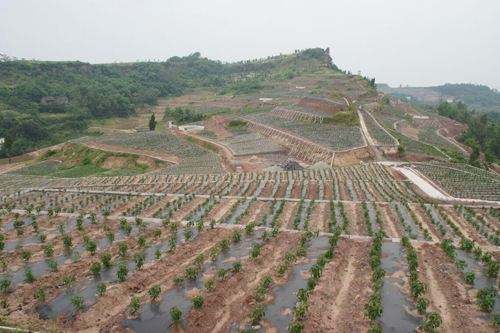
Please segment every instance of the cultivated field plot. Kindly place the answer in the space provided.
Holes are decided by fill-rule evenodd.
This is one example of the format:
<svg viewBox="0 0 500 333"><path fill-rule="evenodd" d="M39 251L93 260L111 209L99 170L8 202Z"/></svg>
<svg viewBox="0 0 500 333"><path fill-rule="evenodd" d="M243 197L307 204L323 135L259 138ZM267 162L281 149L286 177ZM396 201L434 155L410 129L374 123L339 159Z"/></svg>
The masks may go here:
<svg viewBox="0 0 500 333"><path fill-rule="evenodd" d="M183 174L202 174L219 173L223 170L221 165L220 158L213 152L178 136L168 133L146 132L138 132L140 133L127 134L123 133L94 138L87 138L86 140L112 146L138 149L147 152L158 153L160 158L164 155L171 159L178 159L179 163L156 172L162 173Z"/></svg>
<svg viewBox="0 0 500 333"><path fill-rule="evenodd" d="M146 150L158 151L162 151L169 154L178 155L182 157L195 157L207 152L200 147L191 143L172 134L167 133L147 132L139 132L137 133L124 133L109 135L105 135L101 137L93 138L86 138L89 140L115 146L129 147Z"/></svg>
<svg viewBox="0 0 500 333"><path fill-rule="evenodd" d="M393 146L398 144L393 137L384 129L378 124L371 114L367 112L363 112L363 117L368 130L372 138L376 141L378 145L385 146Z"/></svg>
<svg viewBox="0 0 500 333"><path fill-rule="evenodd" d="M496 201L500 201L500 175L463 164L457 164L429 163L430 164L417 163L414 167L440 186L452 196L460 198L469 198Z"/></svg>
<svg viewBox="0 0 500 333"><path fill-rule="evenodd" d="M248 134L236 135L222 142L232 150L235 156L240 156L258 154L278 153L284 151L283 147L264 137L257 133L250 133Z"/></svg>
<svg viewBox="0 0 500 333"><path fill-rule="evenodd" d="M497 284L500 237L499 208L455 206L427 202L411 185L394 174L390 168L375 163L355 166L302 171L188 175L147 174L123 177L94 177L48 180L27 191L12 191L1 197L1 259L4 264L0 274L1 310L5 324L40 330L130 330L141 332L182 330L189 332L262 330L292 331L362 331L378 328L388 331L440 330L458 332L495 332L499 301ZM1 176L2 186L26 186L21 178Z"/></svg>
<svg viewBox="0 0 500 333"><path fill-rule="evenodd" d="M337 126L329 124L320 124L293 120L275 116L269 113L262 113L247 116L244 118L275 128L283 130L294 135L311 141L326 147L332 150L345 150L360 147L365 145L361 131L359 127L355 126L350 127L346 126Z"/></svg>

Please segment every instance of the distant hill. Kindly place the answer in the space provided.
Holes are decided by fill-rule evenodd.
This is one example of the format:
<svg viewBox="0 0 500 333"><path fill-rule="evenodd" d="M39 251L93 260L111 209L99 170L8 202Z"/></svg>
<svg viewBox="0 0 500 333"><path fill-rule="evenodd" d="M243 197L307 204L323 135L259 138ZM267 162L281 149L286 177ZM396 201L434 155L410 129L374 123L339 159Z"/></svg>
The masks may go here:
<svg viewBox="0 0 500 333"><path fill-rule="evenodd" d="M500 112L500 92L485 85L463 84L447 84L439 86L425 87L405 87L393 88L385 84L377 84L378 91L391 94L397 97L412 99L422 102L432 104L436 104L442 101L456 102L461 101L474 110L487 112Z"/></svg>
<svg viewBox="0 0 500 333"><path fill-rule="evenodd" d="M228 63L208 59L201 56L198 52L184 57L174 57L162 62L146 62L103 64L98 65L75 61L63 62L20 60L0 54L0 138L8 139L0 152L0 157L17 155L40 147L59 143L84 133L90 120L98 118L125 117L134 114L136 109L143 105L154 105L159 97L177 96L197 87L214 88L226 93L239 94L249 93L259 90L262 82L273 77L290 78L297 72L311 72L324 67L336 69L329 54L329 49L314 48L303 50L297 50L292 54L275 56L259 59Z"/></svg>

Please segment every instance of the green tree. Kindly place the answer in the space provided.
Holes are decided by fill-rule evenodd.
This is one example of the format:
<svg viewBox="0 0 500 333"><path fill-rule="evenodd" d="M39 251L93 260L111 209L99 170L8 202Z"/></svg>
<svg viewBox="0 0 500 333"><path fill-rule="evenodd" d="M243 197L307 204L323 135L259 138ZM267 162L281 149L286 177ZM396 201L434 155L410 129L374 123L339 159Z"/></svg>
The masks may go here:
<svg viewBox="0 0 500 333"><path fill-rule="evenodd" d="M155 114L153 113L150 118L149 123L149 127L150 131L154 131L156 127L157 123L155 118Z"/></svg>

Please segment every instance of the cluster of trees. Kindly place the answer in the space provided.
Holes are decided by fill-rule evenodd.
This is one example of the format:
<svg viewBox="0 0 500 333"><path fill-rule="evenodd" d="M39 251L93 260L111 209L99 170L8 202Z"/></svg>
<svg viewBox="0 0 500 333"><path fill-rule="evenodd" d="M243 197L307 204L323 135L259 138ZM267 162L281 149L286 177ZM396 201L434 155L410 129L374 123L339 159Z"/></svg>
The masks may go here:
<svg viewBox="0 0 500 333"><path fill-rule="evenodd" d="M97 118L118 117L126 117L133 114L136 107L146 104L154 105L160 96L170 96L182 94L186 89L201 86L225 85L223 78L230 72L229 67L221 63L203 58L198 53L185 57L175 57L163 62L148 62L125 64L112 64L92 65L87 63L75 62L4 61L0 63L0 138L5 138L8 143L0 151L0 157L14 156L41 146L61 142L85 130L89 120Z"/></svg>
<svg viewBox="0 0 500 333"><path fill-rule="evenodd" d="M437 108L438 113L443 116L459 121L468 125L468 129L459 137L459 140L473 149L470 159L471 164L478 164L478 159L481 152L484 153L485 161L491 163L500 159L500 124L498 120L492 118L487 114L468 109L463 102L453 103L442 102Z"/></svg>
<svg viewBox="0 0 500 333"><path fill-rule="evenodd" d="M205 118L205 115L188 108L177 107L175 108L166 108L164 114L164 120L173 120L176 124L180 125L200 121Z"/></svg>
<svg viewBox="0 0 500 333"><path fill-rule="evenodd" d="M498 114L498 110L500 109L500 92L485 85L465 84L446 84L441 86L432 87L432 89L440 93L445 96L452 96L459 99L471 108L481 111L497 111L497 118L500 121L500 114Z"/></svg>

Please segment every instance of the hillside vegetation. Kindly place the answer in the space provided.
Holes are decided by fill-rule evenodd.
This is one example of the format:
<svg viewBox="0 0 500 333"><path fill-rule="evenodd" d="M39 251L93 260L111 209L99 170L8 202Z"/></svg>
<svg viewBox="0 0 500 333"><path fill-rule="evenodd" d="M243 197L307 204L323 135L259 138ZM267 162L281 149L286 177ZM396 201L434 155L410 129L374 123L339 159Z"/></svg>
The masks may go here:
<svg viewBox="0 0 500 333"><path fill-rule="evenodd" d="M500 118L500 92L485 85L465 84L450 84L448 83L440 86L426 87L405 87L393 88L383 84L378 84L378 89L383 92L392 94L397 97L410 97L420 102L435 104L451 99L456 102L463 102L471 108L481 112L492 113L492 117Z"/></svg>
<svg viewBox="0 0 500 333"><path fill-rule="evenodd" d="M217 89L220 93L243 94L259 90L264 80L290 78L300 72L313 71L325 66L334 67L328 54L325 50L318 48L295 52L290 55L283 55L262 59L232 63L224 63L204 58L197 53L184 57L174 57L162 62L143 62L120 64L104 64L96 65L80 62L49 62L18 60L0 61L0 137L7 139L0 153L0 157L14 156L39 147L61 142L84 133L90 120L100 118L131 116L140 105L154 105L159 97L177 96L197 87L209 87Z"/></svg>

